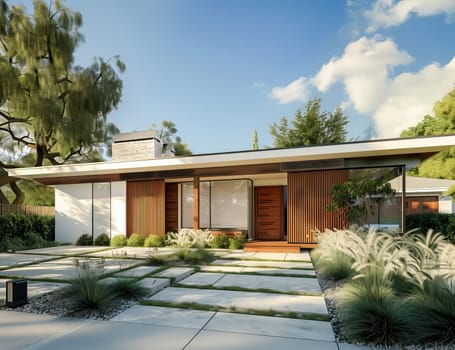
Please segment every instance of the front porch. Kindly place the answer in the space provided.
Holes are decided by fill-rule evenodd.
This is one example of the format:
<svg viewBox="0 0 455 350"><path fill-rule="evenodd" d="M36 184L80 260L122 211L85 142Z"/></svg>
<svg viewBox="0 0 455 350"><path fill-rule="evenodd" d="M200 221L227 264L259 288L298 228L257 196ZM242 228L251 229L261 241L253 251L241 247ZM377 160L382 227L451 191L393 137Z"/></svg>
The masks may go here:
<svg viewBox="0 0 455 350"><path fill-rule="evenodd" d="M318 245L315 243L289 243L286 241L251 241L246 243L243 250L246 252L263 252L286 253L300 253L302 249L311 249L316 247Z"/></svg>

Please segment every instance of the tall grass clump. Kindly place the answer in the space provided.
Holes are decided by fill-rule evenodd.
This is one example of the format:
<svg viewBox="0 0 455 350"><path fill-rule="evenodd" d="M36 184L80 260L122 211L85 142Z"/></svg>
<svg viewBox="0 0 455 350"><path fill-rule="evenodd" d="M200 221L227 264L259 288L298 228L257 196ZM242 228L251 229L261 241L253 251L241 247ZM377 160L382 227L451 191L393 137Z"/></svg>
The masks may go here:
<svg viewBox="0 0 455 350"><path fill-rule="evenodd" d="M411 331L413 326L406 311L407 307L405 299L397 297L392 287L386 278L382 269L371 268L360 277L344 285L337 293L336 300L339 316L342 323L342 332L349 342L373 344L383 346L390 346L409 343Z"/></svg>
<svg viewBox="0 0 455 350"><path fill-rule="evenodd" d="M86 261L82 262L76 261L76 276L68 281L70 285L65 292L66 295L71 301L72 308L77 311L88 309L104 309L112 305L117 296L111 285L100 280L103 276L103 271L99 265L95 266Z"/></svg>
<svg viewBox="0 0 455 350"><path fill-rule="evenodd" d="M440 343L448 345L455 345L455 283L453 279L448 279L441 276L437 276L433 278L426 280L423 284L422 288L413 294L410 299L413 319L412 322L414 338L418 344L432 343Z"/></svg>
<svg viewBox="0 0 455 350"><path fill-rule="evenodd" d="M113 291L118 297L133 298L138 299L146 296L150 294L150 289L142 285L140 281L134 278L120 277L115 280L111 285Z"/></svg>
<svg viewBox="0 0 455 350"><path fill-rule="evenodd" d="M183 229L175 233L173 232L168 232L166 236L166 244L174 247L181 248L203 248L211 246L212 236L211 231L205 230L199 230Z"/></svg>

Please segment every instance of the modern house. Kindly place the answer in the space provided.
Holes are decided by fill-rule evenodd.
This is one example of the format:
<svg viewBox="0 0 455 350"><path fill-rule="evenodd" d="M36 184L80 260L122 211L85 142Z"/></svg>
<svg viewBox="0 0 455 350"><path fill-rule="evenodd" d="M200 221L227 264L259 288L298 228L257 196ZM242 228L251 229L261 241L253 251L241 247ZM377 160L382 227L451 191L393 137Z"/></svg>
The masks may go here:
<svg viewBox="0 0 455 350"><path fill-rule="evenodd" d="M368 176L369 171L375 174L388 172L398 176L428 157L455 144L455 135L366 141L330 145L197 155L184 157L172 157L169 145L163 145L153 132L119 134L114 141L112 161L95 163L73 164L7 170L10 176L34 180L42 184L55 186L56 224L56 241L73 242L84 232L95 236L105 231L110 235L139 233L145 236L153 233L162 235L183 228L205 228L215 231L246 234L253 242L271 242L283 250L288 248L313 247L315 243L314 229L342 228L348 225L344 214L327 212L326 207L331 201L330 192L334 184L346 182L356 171ZM403 228L404 222L402 214L398 223ZM402 188L406 188L406 180L402 176Z"/></svg>

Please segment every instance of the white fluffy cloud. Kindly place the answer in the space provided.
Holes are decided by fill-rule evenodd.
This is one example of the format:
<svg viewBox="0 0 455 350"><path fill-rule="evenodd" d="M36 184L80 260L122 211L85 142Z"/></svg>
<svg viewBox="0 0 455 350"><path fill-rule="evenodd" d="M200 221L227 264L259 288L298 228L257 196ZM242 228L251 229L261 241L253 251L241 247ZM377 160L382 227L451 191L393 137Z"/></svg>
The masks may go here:
<svg viewBox="0 0 455 350"><path fill-rule="evenodd" d="M371 10L366 11L365 14L370 23L367 29L367 32L371 33L380 28L385 28L399 25L405 22L410 16L414 14L421 17L441 14L445 14L449 20L455 12L455 0L377 0L372 7Z"/></svg>
<svg viewBox="0 0 455 350"><path fill-rule="evenodd" d="M377 37L370 39L363 37L356 41L348 44L345 49L342 57L332 59L328 63L324 64L317 74L311 81L313 85L317 87L319 91L326 92L331 86L339 81L343 82L346 91L355 109L361 113L368 113L374 111L381 103L384 100L386 91L384 87L387 83L388 76L393 67L410 63L413 60L407 52L399 50L394 42L390 40L381 40Z"/></svg>
<svg viewBox="0 0 455 350"><path fill-rule="evenodd" d="M321 92L326 92L334 85L338 83L343 84L347 99L343 104L351 107L359 113L372 116L377 130L378 136L382 138L398 137L401 131L416 124L427 114L431 113L435 102L443 97L446 93L452 89L455 79L455 57L445 65L433 63L421 68L418 72L394 74L394 67L410 64L414 59L405 51L400 50L391 39L382 39L377 36L369 39L364 37L347 45L341 57L334 58L322 66L318 73L312 78L301 77L285 87L275 87L270 95L281 103L288 103L296 101L305 101L311 88L315 88Z"/></svg>
<svg viewBox="0 0 455 350"><path fill-rule="evenodd" d="M276 99L282 104L290 103L296 101L305 102L309 94L309 83L308 78L303 76L291 82L291 83L286 86L282 87L274 87L271 92L270 96L275 99Z"/></svg>

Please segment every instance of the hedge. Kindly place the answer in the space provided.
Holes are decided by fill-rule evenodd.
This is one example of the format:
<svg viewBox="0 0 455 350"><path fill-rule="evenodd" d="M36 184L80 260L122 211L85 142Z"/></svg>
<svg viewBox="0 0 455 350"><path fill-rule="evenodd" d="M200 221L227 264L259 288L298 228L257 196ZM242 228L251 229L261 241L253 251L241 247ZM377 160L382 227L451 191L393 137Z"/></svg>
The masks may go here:
<svg viewBox="0 0 455 350"><path fill-rule="evenodd" d="M54 217L33 215L15 214L9 214L4 216L0 216L0 251L4 251L17 248L29 248L45 246L47 242L51 242L55 240L55 221Z"/></svg>
<svg viewBox="0 0 455 350"><path fill-rule="evenodd" d="M418 228L421 232L425 233L431 229L436 232L440 232L446 235L451 241L455 243L455 214L429 213L422 214L412 214L406 216L406 223L407 231Z"/></svg>

